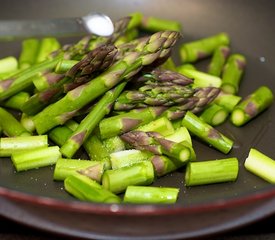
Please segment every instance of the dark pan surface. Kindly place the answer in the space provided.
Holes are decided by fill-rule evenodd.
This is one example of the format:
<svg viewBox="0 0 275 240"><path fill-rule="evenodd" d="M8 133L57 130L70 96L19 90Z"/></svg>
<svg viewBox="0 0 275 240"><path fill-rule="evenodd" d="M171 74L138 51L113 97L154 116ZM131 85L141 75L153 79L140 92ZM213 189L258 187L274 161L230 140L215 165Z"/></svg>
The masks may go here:
<svg viewBox="0 0 275 240"><path fill-rule="evenodd" d="M132 12L141 11L145 15L149 15L178 20L183 23L183 37L181 43L212 35L221 32L227 32L231 38L232 52L244 54L248 61L245 75L240 88L240 95L245 96L261 85L266 85L275 91L275 49L274 45L275 39L275 33L273 27L274 19L275 1L253 1L243 0L239 1L211 0L206 1L200 0L187 1L183 0L173 0L169 1L161 0L139 0L125 1L121 0L105 1L80 0L76 1L66 0L30 1L2 0L0 11L2 19L9 19L63 17L82 16L93 10L109 14L113 20ZM243 164L250 148L254 147L274 158L275 128L275 107L274 105L254 120L243 127L239 128L234 127L228 122L219 127L220 131L236 140L236 147L226 156L197 141L193 141L198 160L214 159L235 156L240 160L240 170L238 180L234 183L228 183L189 188L184 187L183 181L184 177L183 171L179 171L164 177L156 181L155 185L160 186L181 187L178 203L175 208L181 214L185 214L183 210L193 209L202 206L219 206L222 202L222 206L238 210L238 205L231 202L251 202L261 199L259 207L265 206L261 197L275 196L275 187L269 184L245 170ZM20 173L16 173L9 159L0 158L0 187L28 194L26 198L15 195L11 195L5 190L0 190L1 194L13 199L20 199L31 203L30 196L40 196L59 200L67 202L74 199L63 190L63 184L52 181L53 167L48 167ZM0 43L0 57L11 55L18 55L20 48L20 41ZM255 210L251 210L250 218L240 219L238 224L244 224L274 212L274 210L264 211L260 214ZM154 207L149 212L154 212L161 215L169 212L169 207ZM223 224L229 224L225 229L236 227L231 221L236 220L239 216L224 219ZM118 211L131 213L131 208L121 206ZM135 208L137 212L148 212L149 208ZM174 233L182 234L181 238L185 236L183 230L177 229ZM100 205L105 215L110 209ZM75 39L60 39L65 43L73 41ZM195 236L199 229L195 227L191 232ZM44 226L33 223L27 223L40 228ZM82 230L76 227L75 233L81 234ZM223 228L217 228L208 232L208 233L219 231ZM178 62L178 56L175 48L174 57ZM89 230L87 237L91 236L94 230ZM98 206L90 204L93 210ZM205 62L200 67L205 68ZM204 232L197 235L203 235L207 233ZM44 229L51 230L49 226ZM134 220L129 216L129 221ZM100 236L108 236L107 233ZM1 213L7 215L6 211Z"/></svg>

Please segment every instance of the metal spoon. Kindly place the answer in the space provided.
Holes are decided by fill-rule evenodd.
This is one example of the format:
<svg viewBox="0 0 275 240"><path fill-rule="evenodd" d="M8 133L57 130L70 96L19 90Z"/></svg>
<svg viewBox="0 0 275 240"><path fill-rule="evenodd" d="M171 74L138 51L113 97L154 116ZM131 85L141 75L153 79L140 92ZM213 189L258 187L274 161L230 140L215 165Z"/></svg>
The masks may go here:
<svg viewBox="0 0 275 240"><path fill-rule="evenodd" d="M112 34L114 30L113 24L110 18L104 14L100 13L93 12L81 18L67 18L40 20L0 20L0 39L5 40L20 38L32 37L53 36L59 37L70 36L80 36L86 34L94 34L100 36L108 36Z"/></svg>

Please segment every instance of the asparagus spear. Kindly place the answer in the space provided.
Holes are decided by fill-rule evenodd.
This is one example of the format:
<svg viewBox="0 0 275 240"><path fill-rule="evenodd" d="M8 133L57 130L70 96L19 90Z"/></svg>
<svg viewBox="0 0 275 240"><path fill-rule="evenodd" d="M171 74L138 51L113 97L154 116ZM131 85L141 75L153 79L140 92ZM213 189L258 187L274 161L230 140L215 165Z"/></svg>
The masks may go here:
<svg viewBox="0 0 275 240"><path fill-rule="evenodd" d="M140 77L136 80L131 81L140 83L144 81L143 85L136 90L131 90L125 91L120 95L115 104L114 107L115 110L129 110L135 108L146 107L151 105L154 106L170 106L176 104L180 104L186 101L186 97L187 98L193 95L194 90L189 86L193 81L178 73L168 70L164 70L156 69L151 72L146 73Z"/></svg>
<svg viewBox="0 0 275 240"><path fill-rule="evenodd" d="M125 192L123 202L128 203L149 204L156 204L154 203L163 204L170 204L175 203L178 197L179 189L179 188L158 187L140 186L128 186Z"/></svg>
<svg viewBox="0 0 275 240"><path fill-rule="evenodd" d="M62 124L75 115L77 111L86 105L112 88L125 79L128 79L139 71L142 67L150 64L160 57L166 56L167 52L175 43L179 37L178 33L170 31L160 32L148 37L146 42L143 42L137 46L136 51L128 54L124 58L113 65L106 71L91 81L76 88L70 91L61 99L43 110L39 114L35 115L33 119L38 133L42 134L56 126Z"/></svg>
<svg viewBox="0 0 275 240"><path fill-rule="evenodd" d="M261 86L254 91L245 98L237 105L235 107L232 112L230 119L232 123L236 126L241 126L257 116L271 105L274 99L273 94L270 88L266 86Z"/></svg>
<svg viewBox="0 0 275 240"><path fill-rule="evenodd" d="M33 115L37 113L47 106L51 103L57 100L63 94L64 90L63 88L65 83L69 82L76 77L77 74L80 77L88 78L88 76L92 77L95 72L99 72L103 71L111 65L116 55L117 51L113 45L103 45L89 52L84 59L80 61L76 64L66 73L66 77L54 84L49 88L32 96L24 105L22 109L23 112L29 115Z"/></svg>
<svg viewBox="0 0 275 240"><path fill-rule="evenodd" d="M155 132L154 132L131 131L122 135L121 134L122 141L123 140L129 144L136 149L141 150L145 150L157 155L161 155L163 154L169 157L171 157L177 159L178 161L185 162L189 161L191 157L191 146L188 146L182 143L179 143L168 140L159 134Z"/></svg>
<svg viewBox="0 0 275 240"><path fill-rule="evenodd" d="M158 106L145 108L135 109L125 113L103 119L99 124L100 135L102 139L113 137L132 130L149 122L154 120L158 117L162 116L166 117L170 120L173 120L181 118L185 115L186 111L190 110L194 112L199 112L207 105L214 100L220 91L218 88L208 87L210 88L204 88L196 89L194 95L187 99L186 103L179 105L175 105L170 107Z"/></svg>
<svg viewBox="0 0 275 240"><path fill-rule="evenodd" d="M182 121L183 126L184 126L192 133L210 145L222 152L226 154L232 149L233 145L233 141L208 124L201 119L190 111L188 111L184 117Z"/></svg>
<svg viewBox="0 0 275 240"><path fill-rule="evenodd" d="M111 110L112 105L124 88L127 82L122 82L117 86L113 89L105 93L105 94L98 102L88 115L83 119L77 128L67 140L61 148L61 152L65 157L71 158L81 146L104 116L108 114Z"/></svg>

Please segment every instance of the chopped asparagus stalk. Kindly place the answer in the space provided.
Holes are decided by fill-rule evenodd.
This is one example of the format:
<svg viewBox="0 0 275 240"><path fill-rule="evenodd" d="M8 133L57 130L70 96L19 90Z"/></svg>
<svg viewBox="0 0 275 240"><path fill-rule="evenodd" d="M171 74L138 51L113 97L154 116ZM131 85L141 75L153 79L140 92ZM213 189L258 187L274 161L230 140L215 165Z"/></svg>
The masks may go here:
<svg viewBox="0 0 275 240"><path fill-rule="evenodd" d="M201 39L183 44L180 48L180 55L182 62L186 63L189 62L195 62L199 60L207 57L211 55L218 46L223 45L229 45L230 40L228 35L225 33L220 33L215 35Z"/></svg>
<svg viewBox="0 0 275 240"><path fill-rule="evenodd" d="M113 170L106 170L103 175L102 180L102 184L104 188L114 193L121 193L125 191L128 186L133 185L150 185L154 180L154 169L152 163L148 161L144 161L132 165L117 169Z"/></svg>
<svg viewBox="0 0 275 240"><path fill-rule="evenodd" d="M14 153L24 150L39 148L46 147L48 146L48 139L47 135L41 135L37 136L26 136L10 137L0 138L0 157L6 157L10 156Z"/></svg>
<svg viewBox="0 0 275 240"><path fill-rule="evenodd" d="M128 186L125 193L124 197L123 202L127 203L144 204L172 204L176 202L178 197L179 189L179 188L158 187L140 186Z"/></svg>
<svg viewBox="0 0 275 240"><path fill-rule="evenodd" d="M148 161L148 160L152 155L152 154L147 152L134 149L129 149L131 150L127 150L115 152L110 154L110 158L112 169L118 169L126 166L130 166L133 164L144 161Z"/></svg>
<svg viewBox="0 0 275 240"><path fill-rule="evenodd" d="M188 111L182 121L183 126L184 126L192 133L210 145L222 152L226 154L232 149L233 145L234 142L232 140L225 136L216 129L211 126L194 114L192 112Z"/></svg>
<svg viewBox="0 0 275 240"><path fill-rule="evenodd" d="M12 56L10 56L0 59L0 74L5 73L13 72L17 70L18 66L18 61L16 57Z"/></svg>
<svg viewBox="0 0 275 240"><path fill-rule="evenodd" d="M266 86L261 86L241 101L232 111L230 121L236 126L241 126L248 122L257 116L266 109L273 103L273 98L274 100L273 94L270 88Z"/></svg>
<svg viewBox="0 0 275 240"><path fill-rule="evenodd" d="M246 169L254 174L270 183L275 184L275 173L274 175L275 169L275 161L265 154L254 148L250 148L249 154L245 161L244 165Z"/></svg>
<svg viewBox="0 0 275 240"><path fill-rule="evenodd" d="M206 87L214 87L218 88L221 87L222 83L222 82L221 78L198 70L191 69L190 67L185 67L187 66L183 65L177 68L178 72L192 79L194 79L193 88Z"/></svg>
<svg viewBox="0 0 275 240"><path fill-rule="evenodd" d="M141 126L154 120L166 109L162 107L150 107L142 110L136 109L135 109L124 114L122 114L103 119L99 124L100 135L102 139L110 138L129 131Z"/></svg>
<svg viewBox="0 0 275 240"><path fill-rule="evenodd" d="M27 92L23 92L23 91L14 95L4 102L3 106L17 110L21 110L22 106L27 102L30 97L30 94Z"/></svg>
<svg viewBox="0 0 275 240"><path fill-rule="evenodd" d="M64 182L65 190L75 197L80 200L87 201L103 203L120 203L121 199L117 196L111 192L103 188L100 184L86 176L79 174L73 174L66 178Z"/></svg>
<svg viewBox="0 0 275 240"><path fill-rule="evenodd" d="M242 78L244 71L246 63L246 60L244 56L240 54L232 54L228 59L228 60L225 65L222 74L222 85L221 87L224 92L231 94L237 94L239 89L240 82Z"/></svg>
<svg viewBox="0 0 275 240"><path fill-rule="evenodd" d="M0 124L2 129L6 136L10 137L19 136L28 136L32 134L26 130L22 125L11 113L4 109L5 108L0 107L0 117L1 121Z"/></svg>
<svg viewBox="0 0 275 240"><path fill-rule="evenodd" d="M200 118L212 126L217 126L225 122L229 114L227 110L223 108L223 107L216 104L212 104L209 106L201 113Z"/></svg>
<svg viewBox="0 0 275 240"><path fill-rule="evenodd" d="M58 40L56 38L52 37L46 37L41 40L37 53L36 59L36 63L39 63L44 61L45 60L49 59L49 54L59 49L60 48L60 44Z"/></svg>
<svg viewBox="0 0 275 240"><path fill-rule="evenodd" d="M174 130L176 131L172 134L164 137L168 140L173 141L179 143L184 141L188 142L192 147L192 140L190 135L189 132L186 127L180 127Z"/></svg>
<svg viewBox="0 0 275 240"><path fill-rule="evenodd" d="M174 133L174 128L171 122L166 117L162 117L157 119L139 127L136 129L138 130L146 132L147 131L157 132L164 136L170 135Z"/></svg>
<svg viewBox="0 0 275 240"><path fill-rule="evenodd" d="M54 172L53 179L57 181L61 181L65 180L65 178L73 174L80 173L84 175L87 175L80 172L78 171L83 170L88 170L89 176L87 177L90 177L97 181L101 179L103 164L97 161L93 161L80 159L69 159L59 158L56 163L55 166ZM101 169L96 168L97 165L101 165ZM89 167L94 167L93 169Z"/></svg>
<svg viewBox="0 0 275 240"><path fill-rule="evenodd" d="M84 143L84 145L83 145L90 158L91 159L95 161L102 161L107 158L109 158L109 152L107 148L106 148L104 144L99 137L95 134L91 134Z"/></svg>
<svg viewBox="0 0 275 240"><path fill-rule="evenodd" d="M22 41L22 47L18 62L19 63L19 67L20 69L24 69L28 68L34 64L35 64L40 43L39 39L35 38L29 38Z"/></svg>
<svg viewBox="0 0 275 240"><path fill-rule="evenodd" d="M236 95L228 94L225 93L221 91L219 95L214 99L213 103L214 103L224 108L230 113L231 113L236 105L241 101L241 97Z"/></svg>
<svg viewBox="0 0 275 240"><path fill-rule="evenodd" d="M176 170L186 165L186 163L184 162L179 161L175 159L168 157L164 155L154 155L149 159L153 165L156 176L159 177L163 176Z"/></svg>
<svg viewBox="0 0 275 240"><path fill-rule="evenodd" d="M224 66L229 55L230 51L229 47L221 45L222 46L217 47L214 52L209 65L208 68L208 73L213 75L216 76L220 77L222 73Z"/></svg>
<svg viewBox="0 0 275 240"><path fill-rule="evenodd" d="M192 186L210 184L217 183L235 181L237 178L239 169L238 158L228 158L226 159L211 160L199 162L189 162L187 165L185 177L185 186Z"/></svg>
<svg viewBox="0 0 275 240"><path fill-rule="evenodd" d="M33 79L33 83L36 89L40 92L46 90L51 86L54 85L60 81L64 78L64 76L63 74L59 74L52 72L47 72L47 71L44 73L38 73Z"/></svg>
<svg viewBox="0 0 275 240"><path fill-rule="evenodd" d="M173 20L164 19L155 17L147 17L143 16L141 24L141 28L144 30L152 32L155 32L167 30L171 30L181 32L181 29L182 27L180 22Z"/></svg>
<svg viewBox="0 0 275 240"><path fill-rule="evenodd" d="M32 169L36 169L41 167L48 166L55 164L57 160L61 157L61 154L58 146L52 146L50 147L46 147L28 150L12 153L11 158L14 165L17 171L22 171Z"/></svg>
<svg viewBox="0 0 275 240"><path fill-rule="evenodd" d="M62 59L56 64L55 69L55 73L60 74L64 74L68 71L75 65L80 62L76 60L72 60Z"/></svg>

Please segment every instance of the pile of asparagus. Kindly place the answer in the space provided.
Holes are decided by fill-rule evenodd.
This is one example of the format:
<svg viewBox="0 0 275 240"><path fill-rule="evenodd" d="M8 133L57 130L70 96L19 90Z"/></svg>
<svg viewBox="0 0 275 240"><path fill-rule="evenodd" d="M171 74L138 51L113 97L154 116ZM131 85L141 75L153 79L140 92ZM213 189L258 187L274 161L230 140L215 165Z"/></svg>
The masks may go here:
<svg viewBox="0 0 275 240"><path fill-rule="evenodd" d="M245 64L245 57L240 54L230 54L228 34L223 33L181 45L179 53L183 64L177 67L170 56L181 36L181 24L175 21L146 17L139 13L134 13L115 22L115 33L109 37L86 36L74 44L61 46L56 38L34 39L24 39L19 59L10 57L0 60L0 89L0 132L4 135L0 140L0 157L10 157L17 171L21 171L55 164L53 179L57 181L64 181L66 191L81 200L96 202L117 203L122 201L118 194L124 193L123 201L131 203L175 203L179 192L178 188L149 186L157 178L179 169L185 169L185 186L231 181L236 181L238 173L238 158L230 158L200 162L196 162L196 154L193 148L191 135L199 138L212 147L226 154L232 149L234 142L215 128L226 120L229 115L232 123L237 126L243 125L269 107L273 101L273 94L267 86L260 87L255 92L243 99L237 95ZM212 55L208 72L199 71L191 64ZM87 155L79 161L78 156L84 149ZM143 37L138 36L141 29L146 32Z"/></svg>

